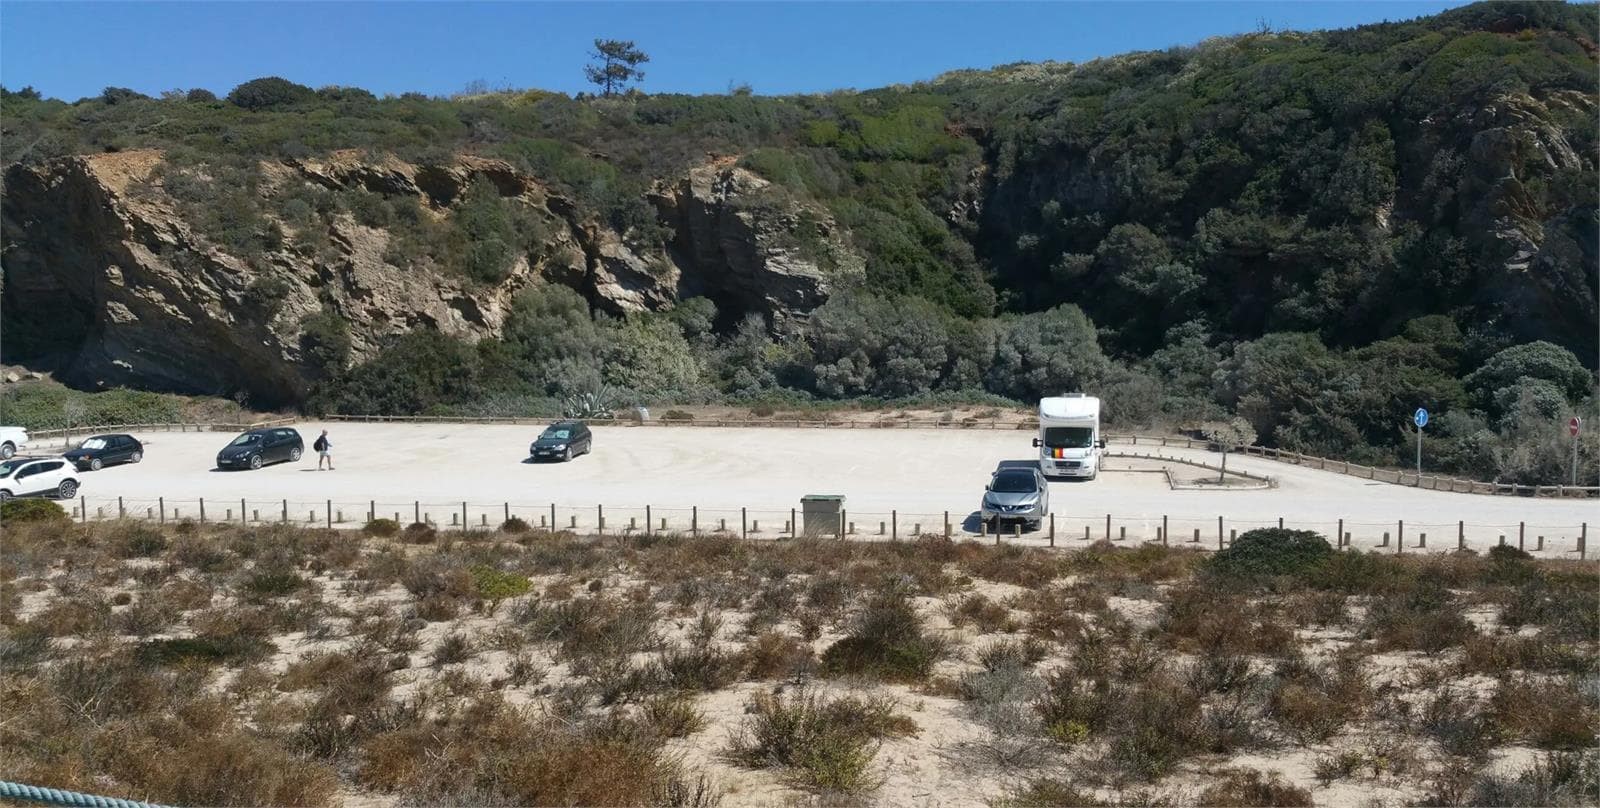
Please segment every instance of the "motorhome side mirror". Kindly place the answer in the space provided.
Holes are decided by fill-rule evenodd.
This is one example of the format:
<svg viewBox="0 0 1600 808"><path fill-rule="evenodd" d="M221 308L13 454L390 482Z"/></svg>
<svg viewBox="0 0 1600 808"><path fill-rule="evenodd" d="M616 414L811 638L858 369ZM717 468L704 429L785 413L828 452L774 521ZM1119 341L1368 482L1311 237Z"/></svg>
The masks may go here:
<svg viewBox="0 0 1600 808"><path fill-rule="evenodd" d="M1039 438L1036 437L1032 439L1032 445L1035 447L1040 447L1042 444Z"/></svg>
<svg viewBox="0 0 1600 808"><path fill-rule="evenodd" d="M1097 446L1101 449L1105 449L1107 445L1105 439L1100 439L1102 440L1097 441Z"/></svg>

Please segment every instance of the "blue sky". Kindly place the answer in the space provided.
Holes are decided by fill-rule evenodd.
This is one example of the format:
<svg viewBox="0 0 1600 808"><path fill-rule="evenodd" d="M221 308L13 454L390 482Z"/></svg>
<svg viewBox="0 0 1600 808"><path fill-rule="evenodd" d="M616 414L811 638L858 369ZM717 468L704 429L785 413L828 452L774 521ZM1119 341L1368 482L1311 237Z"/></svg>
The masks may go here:
<svg viewBox="0 0 1600 808"><path fill-rule="evenodd" d="M0 2L0 83L14 90L31 84L48 96L74 100L116 85L154 94L166 89L204 87L221 94L247 79L274 74L311 86L356 85L380 94L410 91L447 95L480 78L492 86L538 87L572 93L585 89L581 69L594 38L634 39L651 57L643 89L653 92L716 93L745 82L762 94L861 89L926 79L948 70L1025 61L1078 61L1135 50L1158 49L1256 29L1260 23L1303 31L1411 18L1464 4L1460 2L1289 2L875 3L637 2L633 3L143 2L4 2Z"/></svg>

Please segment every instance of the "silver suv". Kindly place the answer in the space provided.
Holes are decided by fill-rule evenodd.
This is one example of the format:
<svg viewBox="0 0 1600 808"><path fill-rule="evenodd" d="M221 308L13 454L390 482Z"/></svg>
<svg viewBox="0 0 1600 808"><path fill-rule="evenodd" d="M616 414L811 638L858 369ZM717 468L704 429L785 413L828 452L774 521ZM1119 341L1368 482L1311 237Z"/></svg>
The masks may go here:
<svg viewBox="0 0 1600 808"><path fill-rule="evenodd" d="M1049 512L1049 489L1047 481L1036 465L1025 468L1019 467L1003 468L995 472L986 488L980 511L980 519L998 531L1002 524L1021 522L1030 530L1037 530Z"/></svg>

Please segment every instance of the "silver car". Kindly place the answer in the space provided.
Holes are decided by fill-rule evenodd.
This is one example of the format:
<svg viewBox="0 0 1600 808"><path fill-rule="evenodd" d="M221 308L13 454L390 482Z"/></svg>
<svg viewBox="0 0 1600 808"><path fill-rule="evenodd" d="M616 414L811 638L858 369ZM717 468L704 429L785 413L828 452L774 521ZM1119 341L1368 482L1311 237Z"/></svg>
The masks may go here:
<svg viewBox="0 0 1600 808"><path fill-rule="evenodd" d="M980 510L980 520L998 530L1003 523L1023 522L1029 530L1037 530L1049 512L1049 490L1047 481L1035 465L1025 468L1004 468L996 472L987 486Z"/></svg>

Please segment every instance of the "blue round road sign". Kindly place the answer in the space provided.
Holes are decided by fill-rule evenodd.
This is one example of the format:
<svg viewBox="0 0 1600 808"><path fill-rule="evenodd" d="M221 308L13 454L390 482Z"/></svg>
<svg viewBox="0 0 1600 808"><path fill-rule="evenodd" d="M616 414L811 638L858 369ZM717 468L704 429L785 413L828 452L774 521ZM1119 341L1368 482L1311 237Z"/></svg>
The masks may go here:
<svg viewBox="0 0 1600 808"><path fill-rule="evenodd" d="M1419 407L1414 414L1414 421L1417 427L1420 428L1425 427L1429 419L1429 415L1427 410Z"/></svg>

